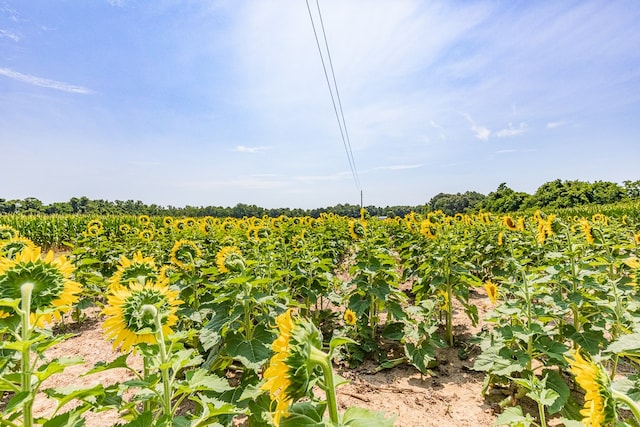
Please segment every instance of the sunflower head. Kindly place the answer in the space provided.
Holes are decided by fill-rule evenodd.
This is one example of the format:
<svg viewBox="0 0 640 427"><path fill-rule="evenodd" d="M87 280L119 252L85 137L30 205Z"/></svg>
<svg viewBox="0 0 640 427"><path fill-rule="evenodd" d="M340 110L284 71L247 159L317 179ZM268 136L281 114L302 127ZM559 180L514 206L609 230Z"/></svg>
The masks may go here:
<svg viewBox="0 0 640 427"><path fill-rule="evenodd" d="M592 244L594 243L594 238L592 233L592 229L590 224L589 221L583 218L579 222L581 228L585 235L585 236L587 243Z"/></svg>
<svg viewBox="0 0 640 427"><path fill-rule="evenodd" d="M498 246L502 246L503 244L504 233L502 232L501 232L498 234L497 241Z"/></svg>
<svg viewBox="0 0 640 427"><path fill-rule="evenodd" d="M171 216L165 216L162 221L164 227L167 228L171 228L172 225L174 220L173 219Z"/></svg>
<svg viewBox="0 0 640 427"><path fill-rule="evenodd" d="M634 242L637 244L635 245L640 245L640 232L634 234Z"/></svg>
<svg viewBox="0 0 640 427"><path fill-rule="evenodd" d="M50 322L54 319L60 319L62 313L69 310L73 304L78 301L78 295L81 291L81 285L70 278L74 268L70 262L63 256L54 259L54 251L49 251L46 256L42 257L40 248L27 246L11 259L5 258L0 260L0 298L17 299L21 298L21 286L28 282L33 283L33 289L31 299L32 322L38 326L43 326L46 322Z"/></svg>
<svg viewBox="0 0 640 427"><path fill-rule="evenodd" d="M183 239L176 241L170 253L170 261L181 269L188 269L194 266L194 261L202 255L201 251L196 244L192 241Z"/></svg>
<svg viewBox="0 0 640 427"><path fill-rule="evenodd" d="M353 240L360 240L366 237L366 223L362 221L356 220L352 220L349 224L349 233Z"/></svg>
<svg viewBox="0 0 640 427"><path fill-rule="evenodd" d="M507 215L502 218L502 224L508 228L510 230L514 230L514 232L517 228L517 224L516 223L511 216L510 216Z"/></svg>
<svg viewBox="0 0 640 427"><path fill-rule="evenodd" d="M147 215L140 215L138 218L138 223L143 227L145 227L149 225L150 223L150 217Z"/></svg>
<svg viewBox="0 0 640 427"><path fill-rule="evenodd" d="M139 233L139 239L144 242L150 242L153 240L154 236L153 230L149 228L146 228Z"/></svg>
<svg viewBox="0 0 640 427"><path fill-rule="evenodd" d="M223 246L218 252L216 256L216 263L218 270L222 273L236 272L240 272L244 270L245 266L245 261L240 251L237 247L233 246Z"/></svg>
<svg viewBox="0 0 640 427"><path fill-rule="evenodd" d="M275 353L269 363L269 367L265 370L263 375L265 382L260 389L268 391L272 401L277 404L273 414L274 425L278 426L281 418L287 416L289 406L295 401L306 396L321 375L317 365L313 360L314 353L322 350L322 338L321 334L314 324L307 320L299 319L293 320L290 309L277 317L276 322L279 332L277 339L272 343L272 348Z"/></svg>
<svg viewBox="0 0 640 427"><path fill-rule="evenodd" d="M486 281L484 285L484 287L487 293L488 297L494 305L497 301L498 297L498 285L491 281Z"/></svg>
<svg viewBox="0 0 640 427"><path fill-rule="evenodd" d="M15 229L10 226L6 225L0 225L0 241L3 240L9 240L15 238L19 236L19 232Z"/></svg>
<svg viewBox="0 0 640 427"><path fill-rule="evenodd" d="M4 241L0 240L0 256L2 256L9 259L13 259L16 255L27 247L35 249L36 245L29 239L22 237L17 237Z"/></svg>
<svg viewBox="0 0 640 427"><path fill-rule="evenodd" d="M133 283L126 287L120 284L116 284L111 287L108 297L108 301L103 313L106 317L103 327L105 336L113 341L114 348L120 347L123 352L129 351L135 345L139 343L155 344L157 331L154 318L144 306L150 305L155 307L159 316L162 327L162 333L166 336L172 334L172 326L176 324L178 319L176 315L177 306L183 303L178 298L179 291L170 289L166 278L161 277L156 280L150 279Z"/></svg>
<svg viewBox="0 0 640 427"><path fill-rule="evenodd" d="M570 352L565 358L570 365L569 371L574 375L577 383L585 390L584 403L584 407L580 412L583 417L582 423L587 426L599 427L605 425L609 425L616 420L616 404L611 394L610 381L606 371L599 365L595 363L588 357L583 357L579 348Z"/></svg>
<svg viewBox="0 0 640 427"><path fill-rule="evenodd" d="M137 251L130 260L127 256L122 256L117 267L117 272L110 278L109 283L114 284L118 283L124 285L141 280L143 281L147 278L155 278L157 274L155 261L153 257L144 257L140 251Z"/></svg>
<svg viewBox="0 0 640 427"><path fill-rule="evenodd" d="M128 224L124 223L119 225L119 231L123 234L128 234L131 232L131 228Z"/></svg>
<svg viewBox="0 0 640 427"><path fill-rule="evenodd" d="M346 324L352 326L356 324L357 322L357 317L355 312L350 309L346 309L346 310L343 317Z"/></svg>
<svg viewBox="0 0 640 427"><path fill-rule="evenodd" d="M298 251L304 248L304 247L306 243L304 237L304 233L301 234L297 235L296 235L292 238L291 243L292 248L293 247L294 251Z"/></svg>

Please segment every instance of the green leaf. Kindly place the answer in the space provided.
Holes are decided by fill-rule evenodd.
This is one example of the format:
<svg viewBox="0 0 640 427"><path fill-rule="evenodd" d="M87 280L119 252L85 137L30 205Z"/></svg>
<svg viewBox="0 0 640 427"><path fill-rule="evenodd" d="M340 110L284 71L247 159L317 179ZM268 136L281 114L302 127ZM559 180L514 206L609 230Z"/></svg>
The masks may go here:
<svg viewBox="0 0 640 427"><path fill-rule="evenodd" d="M342 419L342 424L347 426L360 427L393 427L395 420L395 415L388 419L383 411L372 411L368 409L356 407L350 407L345 410Z"/></svg>
<svg viewBox="0 0 640 427"><path fill-rule="evenodd" d="M333 352L338 346L346 344L352 344L357 345L358 343L352 339L347 337L336 337L332 338L329 345L330 349L330 354L333 354Z"/></svg>
<svg viewBox="0 0 640 427"><path fill-rule="evenodd" d="M404 337L404 323L400 322L393 322L395 323L390 323L385 326L381 333L382 337L390 340L399 341Z"/></svg>
<svg viewBox="0 0 640 427"><path fill-rule="evenodd" d="M81 427L85 426L85 419L77 411L71 410L71 411L58 415L45 422L42 427Z"/></svg>
<svg viewBox="0 0 640 427"><path fill-rule="evenodd" d="M289 415L281 420L280 426L285 427L314 427L327 426L323 421L323 415L326 410L326 404L306 401L307 402L298 402L293 405L289 411Z"/></svg>
<svg viewBox="0 0 640 427"><path fill-rule="evenodd" d="M63 357L55 359L39 367L37 371L33 373L38 379L41 382L53 375L64 371L65 368L71 366L75 365L82 364L84 361L82 357L76 356L78 357Z"/></svg>
<svg viewBox="0 0 640 427"><path fill-rule="evenodd" d="M534 424L534 420L532 416L528 413L525 417L520 406L506 408L496 419L494 424L498 426L505 425L516 427L528 427Z"/></svg>
<svg viewBox="0 0 640 427"><path fill-rule="evenodd" d="M9 401L3 409L3 412L10 413L14 409L24 403L28 398L31 399L33 398L29 396L32 394L26 391L22 391L15 394Z"/></svg>
<svg viewBox="0 0 640 427"><path fill-rule="evenodd" d="M124 354L111 361L113 362L108 363L101 361L95 364L93 368L81 376L85 376L90 374L97 373L112 369L123 368L128 368L127 361L129 354Z"/></svg>
<svg viewBox="0 0 640 427"><path fill-rule="evenodd" d="M226 380L214 375L209 374L205 369L197 369L188 373L186 381L182 383L178 386L178 390L184 393L189 394L189 393L201 390L210 390L217 393L221 393L232 389L231 388Z"/></svg>
<svg viewBox="0 0 640 427"><path fill-rule="evenodd" d="M563 409L570 396L570 391L561 374L554 370L543 370L542 375L546 377L546 386L555 391L558 395L554 402L548 405L548 411L550 415L554 414Z"/></svg>
<svg viewBox="0 0 640 427"><path fill-rule="evenodd" d="M631 356L640 357L640 333L634 333L621 336L620 338L613 342L606 348L605 352L623 356Z"/></svg>
<svg viewBox="0 0 640 427"><path fill-rule="evenodd" d="M266 346L264 342L254 336L249 342L240 333L234 332L230 332L227 337L226 344L227 353L234 359L239 361L248 368L257 371L267 361L271 354L271 350Z"/></svg>
<svg viewBox="0 0 640 427"><path fill-rule="evenodd" d="M427 374L430 369L434 368L437 364L435 354L435 350L429 341L430 340L425 340L417 346L412 343L406 343L404 347L406 356L413 365L423 374Z"/></svg>

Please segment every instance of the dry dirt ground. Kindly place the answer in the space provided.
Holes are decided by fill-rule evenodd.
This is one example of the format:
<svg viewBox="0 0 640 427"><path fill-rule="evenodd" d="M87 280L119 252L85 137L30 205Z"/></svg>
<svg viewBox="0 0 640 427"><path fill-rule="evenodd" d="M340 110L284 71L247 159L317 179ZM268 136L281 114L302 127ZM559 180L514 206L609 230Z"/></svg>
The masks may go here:
<svg viewBox="0 0 640 427"><path fill-rule="evenodd" d="M351 382L338 388L338 399L341 409L356 405L396 416L395 427L439 426L468 427L492 426L496 417L492 404L481 396L483 374L470 369L477 351L471 351L469 359L461 360L458 354L461 346L437 351L439 364L431 376L422 376L413 366L403 365L376 373L374 365L364 365L354 370L338 369L338 373ZM71 327L76 335L47 351L47 358L66 356L81 356L85 361L84 365L73 366L48 380L43 387L61 387L69 385L90 386L101 382L105 385L130 378L125 370L113 370L87 376L79 377L99 361L111 361L119 355L103 337L101 329L101 319L95 313L82 323ZM458 309L454 322L459 345L464 345L465 339L476 333L482 324L473 327L464 314ZM86 426L91 427L112 426L118 422L118 415L114 410L100 413L86 413ZM54 410L54 403L42 395L37 397L34 409L35 415L48 416ZM481 314L488 310L490 304L482 290L471 295ZM132 359L131 364L141 367L141 360Z"/></svg>

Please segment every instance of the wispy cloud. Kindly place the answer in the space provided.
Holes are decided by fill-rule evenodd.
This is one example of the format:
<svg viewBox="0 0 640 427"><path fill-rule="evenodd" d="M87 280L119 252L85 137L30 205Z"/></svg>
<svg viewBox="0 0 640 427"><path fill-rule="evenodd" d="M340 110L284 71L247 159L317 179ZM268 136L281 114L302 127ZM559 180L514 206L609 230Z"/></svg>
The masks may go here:
<svg viewBox="0 0 640 427"><path fill-rule="evenodd" d="M13 32L8 30L0 29L0 38L5 37L11 39L16 42L20 41L20 39L21 39L19 35Z"/></svg>
<svg viewBox="0 0 640 427"><path fill-rule="evenodd" d="M533 149L504 149L496 151L496 154L502 154L521 153L527 153L534 152L537 150Z"/></svg>
<svg viewBox="0 0 640 427"><path fill-rule="evenodd" d="M507 128L501 130L496 132L497 137L510 137L519 135L525 133L528 129L527 123L521 122L518 127L514 127L510 122Z"/></svg>
<svg viewBox="0 0 640 427"><path fill-rule="evenodd" d="M0 74L12 79L25 83L33 85L62 91L72 93L82 94L84 95L91 94L94 92L86 87L71 85L66 83L34 76L20 73L7 68L0 68Z"/></svg>
<svg viewBox="0 0 640 427"><path fill-rule="evenodd" d="M552 121L554 122L549 122L545 125L548 129L552 129L560 127L566 125L566 122L562 121Z"/></svg>
<svg viewBox="0 0 640 427"><path fill-rule="evenodd" d="M414 164L412 165L393 165L376 167L375 169L380 170L402 170L419 168L423 166L423 164Z"/></svg>
<svg viewBox="0 0 640 427"><path fill-rule="evenodd" d="M481 125L477 125L470 115L465 112L463 115L471 125L471 130L474 134L475 137L481 140L486 141L488 140L491 134L491 130Z"/></svg>
<svg viewBox="0 0 640 427"><path fill-rule="evenodd" d="M122 7L125 5L126 1L127 0L107 0L107 1L111 6L118 7Z"/></svg>
<svg viewBox="0 0 640 427"><path fill-rule="evenodd" d="M239 145L233 150L237 152L256 153L262 151L269 150L273 148L270 146L262 146L250 147L242 145Z"/></svg>

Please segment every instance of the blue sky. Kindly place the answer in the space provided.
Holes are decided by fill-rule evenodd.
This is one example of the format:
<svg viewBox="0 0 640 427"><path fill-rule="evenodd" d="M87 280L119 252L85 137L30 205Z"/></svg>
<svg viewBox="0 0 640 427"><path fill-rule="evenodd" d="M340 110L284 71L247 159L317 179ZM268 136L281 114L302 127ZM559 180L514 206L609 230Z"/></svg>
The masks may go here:
<svg viewBox="0 0 640 427"><path fill-rule="evenodd" d="M640 3L636 1L502 1L319 0L360 185L353 179L331 102L305 2L301 0L155 1L131 0L0 0L0 199L35 197L47 203L83 196L93 199L135 200L167 206L232 206L240 202L265 207L315 208L344 203L359 204L361 188L365 205L420 205L440 192L453 193L471 190L487 194L504 182L516 191L534 192L542 183L556 179L619 182L639 179L640 137ZM317 23L315 0L309 1Z"/></svg>

